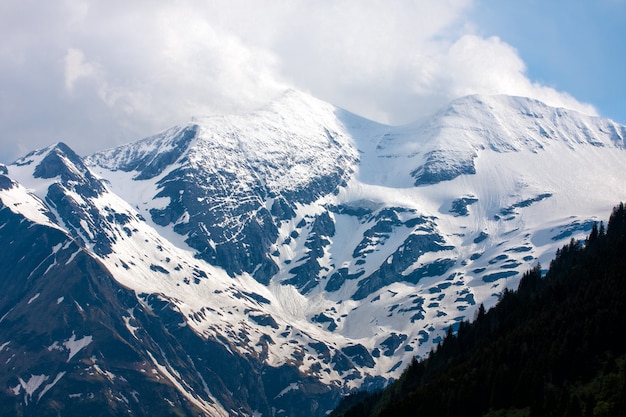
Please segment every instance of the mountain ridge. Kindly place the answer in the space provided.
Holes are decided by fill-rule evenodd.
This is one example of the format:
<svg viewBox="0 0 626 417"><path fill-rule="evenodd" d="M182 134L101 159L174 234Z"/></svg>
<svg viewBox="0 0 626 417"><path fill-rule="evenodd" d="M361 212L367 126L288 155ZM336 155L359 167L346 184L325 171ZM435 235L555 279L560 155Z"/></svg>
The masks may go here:
<svg viewBox="0 0 626 417"><path fill-rule="evenodd" d="M619 167L623 165L626 128L611 121L553 108L527 98L476 96L459 99L425 123L394 127L374 123L294 90L265 108L248 115L205 117L142 140L80 159L62 144L31 153L3 169L1 178L24 185L0 192L3 205L21 214L25 206L17 201L27 193L39 202L31 219L63 230L102 262L118 283L134 291L141 304L163 306L174 326L183 325L198 335L198 342L186 337L188 344L215 343L254 362L259 369L280 369L291 375L268 405L278 401L297 415L292 401L308 386L325 398L316 415L329 411L340 394L358 388L379 387L397 376L414 356L422 357L443 337L446 328L472 316L480 302L491 306L506 287L514 287L529 264L548 261L560 243L590 231L593 222L625 192ZM580 168L593 165L593 174Z"/></svg>

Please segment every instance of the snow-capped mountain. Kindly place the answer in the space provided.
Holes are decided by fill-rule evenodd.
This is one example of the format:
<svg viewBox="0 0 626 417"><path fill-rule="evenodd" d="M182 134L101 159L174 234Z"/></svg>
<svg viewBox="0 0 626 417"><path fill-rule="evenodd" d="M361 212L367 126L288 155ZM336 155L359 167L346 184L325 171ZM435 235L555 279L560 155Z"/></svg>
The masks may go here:
<svg viewBox="0 0 626 417"><path fill-rule="evenodd" d="M2 299L0 327L20 324L37 299L34 286L13 283L37 275L43 283L58 265L73 265L73 254L60 255L67 246L98 265L110 286L125 294L123 305L111 312L122 325L116 332L128 343L146 339L136 332L146 332L156 342L138 347L151 371L170 384L171 391L204 413L240 415L324 415L347 390L382 386L416 356L425 356L447 329L472 316L478 304L493 305L505 287L515 287L522 273L538 262L547 264L559 246L588 232L626 194L625 151L626 128L611 121L549 106L531 99L502 96L470 96L455 101L425 123L397 127L385 126L359 117L296 91L289 91L268 106L249 115L205 117L142 140L81 158L62 143L31 153L0 171L0 201L5 224L28 224L60 236L43 250L41 262L22 257L23 272L14 279L2 271L12 298ZM29 406L53 395L55 387L70 378L64 367L38 371L23 364L3 377L5 402ZM70 335L49 336L40 348L68 344L69 358L97 375L97 369L117 375L106 353L94 354L96 335L80 348L78 328ZM10 359L19 343L3 332L0 360ZM161 330L148 331L136 313L155 315ZM154 348L170 336L179 344L167 353ZM17 240L11 228L0 226L3 244ZM24 245L41 240L38 234L19 233ZM64 298L62 285L47 300ZM125 396L127 407L142 401ZM86 306L76 299L73 313ZM110 401L124 403L120 396L110 395Z"/></svg>

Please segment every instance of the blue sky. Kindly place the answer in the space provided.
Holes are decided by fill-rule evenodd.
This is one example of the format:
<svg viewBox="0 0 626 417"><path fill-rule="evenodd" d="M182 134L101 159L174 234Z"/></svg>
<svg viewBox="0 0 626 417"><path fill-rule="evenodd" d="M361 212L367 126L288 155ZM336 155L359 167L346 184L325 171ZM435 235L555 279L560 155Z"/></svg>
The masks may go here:
<svg viewBox="0 0 626 417"><path fill-rule="evenodd" d="M546 0L508 1L486 0L477 3L471 16L484 36L495 35L515 47L526 65L528 78L563 91L567 91L579 100L593 104L601 115L626 125L626 2L622 0Z"/></svg>
<svg viewBox="0 0 626 417"><path fill-rule="evenodd" d="M533 97L552 105L607 117L626 124L626 85L623 74L626 61L626 0L534 0L522 1L498 0L176 0L107 0L3 0L0 4L0 162L9 162L33 149L62 140L82 155L152 135L173 125L187 123L193 116L247 111L260 107L289 87L300 89L348 110L383 123L402 124L425 118L454 98L469 94L507 94Z"/></svg>

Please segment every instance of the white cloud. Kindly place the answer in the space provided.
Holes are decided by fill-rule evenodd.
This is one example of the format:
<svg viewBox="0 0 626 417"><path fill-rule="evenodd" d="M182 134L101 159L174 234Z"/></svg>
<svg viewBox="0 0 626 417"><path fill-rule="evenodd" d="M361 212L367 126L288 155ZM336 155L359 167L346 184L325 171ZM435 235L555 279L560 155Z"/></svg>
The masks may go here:
<svg viewBox="0 0 626 417"><path fill-rule="evenodd" d="M85 61L85 55L81 50L74 48L69 48L64 60L65 64L65 88L70 92L74 90L74 86L77 81L82 78L91 78L96 76L96 66Z"/></svg>
<svg viewBox="0 0 626 417"><path fill-rule="evenodd" d="M594 109L559 91L531 82L516 49L497 38L480 38L468 18L472 0L422 1L345 0L329 1L288 0L182 0L175 2L160 0L119 1L59 0L41 3L33 0L6 0L0 8L0 58L4 61L0 73L6 85L0 97L0 121L11 140L5 158L17 157L16 141L25 150L63 139L81 154L133 140L202 114L245 111L261 105L288 86L299 88L352 111L383 122L400 123L409 122L431 112L458 96L474 93L498 93L531 96L552 104L594 113Z"/></svg>
<svg viewBox="0 0 626 417"><path fill-rule="evenodd" d="M71 49L66 60L66 86L71 86L80 78L92 77L98 81L92 85L92 94L120 117L133 117L140 123L150 124L154 120L165 120L169 123L182 122L197 114L246 110L257 106L275 96L286 87L275 79L274 58L270 51L243 44L238 36L215 27L203 12L182 2L175 5L163 4L154 8L132 9L122 14L99 14L103 11L91 8L89 13L82 13L84 21L79 26L90 28L88 36L79 37L98 59L98 65L93 65L85 61L85 56L76 49Z"/></svg>
<svg viewBox="0 0 626 417"><path fill-rule="evenodd" d="M556 91L552 88L531 82L526 75L526 67L514 48L495 37L484 39L474 35L465 35L452 45L442 61L444 66L440 72L451 75L451 79L446 80L450 90L449 97L455 97L478 93L485 94L502 94L533 97L555 107L564 107L595 115L596 111L591 105L580 103L568 94Z"/></svg>

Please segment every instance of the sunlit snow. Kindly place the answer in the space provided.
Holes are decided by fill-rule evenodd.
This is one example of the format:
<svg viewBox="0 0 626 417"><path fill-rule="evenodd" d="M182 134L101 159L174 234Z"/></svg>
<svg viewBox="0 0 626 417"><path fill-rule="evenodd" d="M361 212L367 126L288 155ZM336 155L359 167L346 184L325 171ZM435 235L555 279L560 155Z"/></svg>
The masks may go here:
<svg viewBox="0 0 626 417"><path fill-rule="evenodd" d="M113 252L100 258L118 282L140 294L156 294L182 315L180 326L188 325L201 336L230 341L223 347L256 357L267 349L266 363L276 366L292 361L300 352L299 369L329 384L343 384L344 374L312 347L321 341L333 354L361 344L372 357L373 365L353 364L360 374L344 384L355 389L369 376L397 377L414 356L425 356L446 328L472 316L480 302L491 307L505 288L514 288L525 270L538 263L547 266L556 249L573 238L582 238L591 221L605 220L612 207L626 195L624 127L607 120L547 106L534 100L502 96L472 96L457 100L425 123L395 127L374 123L295 91L251 115L198 118L193 123L198 132L180 154L141 179L139 170L124 168L136 161L154 161L160 155L177 149L175 139L186 127L176 127L153 137L85 158L91 170L106 181L106 192L88 200L71 193L73 200L94 206L98 212L124 214L127 224L109 223L105 231ZM164 180L184 166L194 185L213 175L213 181L192 200L206 210L223 210L227 214L246 204L253 208L241 215L219 218L227 236L209 235L206 224L197 225L211 249L241 239L262 210L269 210L279 196L312 187L313 180L341 170L343 176L337 188L294 203L294 216L276 221L277 236L271 243L269 256L279 269L265 286L252 277L260 266L231 276L223 269L203 261L188 242L189 235L176 232L197 216L187 206L164 226L156 223L151 214L185 195L183 188L169 197L158 196ZM0 191L3 204L37 222L50 225L44 200L52 180L32 179L32 171L41 155L34 155L31 165L9 166L9 174L23 185ZM399 261L408 237L440 236L443 249L426 251L395 274L401 278L373 289L361 298L353 297L372 274ZM285 282L294 277L292 269L308 262L313 221L326 212L335 231L319 249L318 270L309 278L316 283L305 293ZM153 365L192 401L197 401L168 365L159 364L153 356ZM91 336L73 336L62 344L69 352L69 360L92 341ZM446 273L427 274L412 283L404 278L440 261ZM349 276L336 288L326 290L332 275L344 269ZM379 224L385 209L393 209L397 223ZM124 319L128 331L137 338L132 309ZM88 239L96 239L86 220L81 221L83 233ZM386 356L384 343L395 333L393 352ZM283 389L282 395L298 387L292 384ZM137 300L149 309L147 298Z"/></svg>

